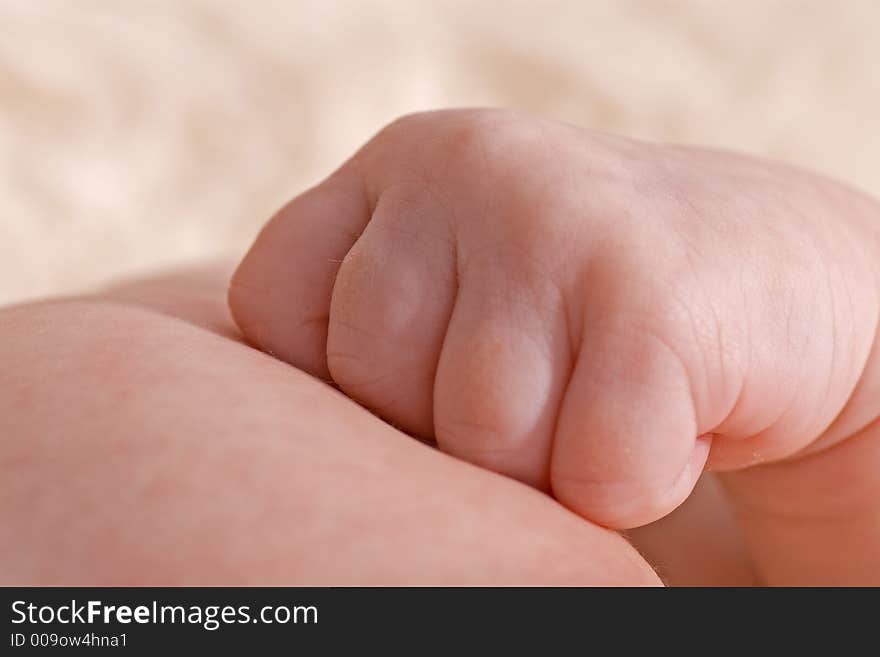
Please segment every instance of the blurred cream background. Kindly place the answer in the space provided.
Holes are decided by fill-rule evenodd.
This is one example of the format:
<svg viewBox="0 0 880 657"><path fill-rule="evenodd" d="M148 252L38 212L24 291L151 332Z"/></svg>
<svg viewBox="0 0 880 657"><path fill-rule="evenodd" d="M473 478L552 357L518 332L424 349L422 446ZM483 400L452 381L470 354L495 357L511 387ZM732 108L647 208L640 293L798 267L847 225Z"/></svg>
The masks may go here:
<svg viewBox="0 0 880 657"><path fill-rule="evenodd" d="M608 0L539 2L366 0L355 2L156 0L0 0L0 303L93 287L113 277L221 253L240 254L268 215L285 200L324 175L383 124L404 112L445 106L492 105L516 107L593 128L661 140L699 142L755 152L815 167L880 194L880 3L871 0L763 1Z"/></svg>

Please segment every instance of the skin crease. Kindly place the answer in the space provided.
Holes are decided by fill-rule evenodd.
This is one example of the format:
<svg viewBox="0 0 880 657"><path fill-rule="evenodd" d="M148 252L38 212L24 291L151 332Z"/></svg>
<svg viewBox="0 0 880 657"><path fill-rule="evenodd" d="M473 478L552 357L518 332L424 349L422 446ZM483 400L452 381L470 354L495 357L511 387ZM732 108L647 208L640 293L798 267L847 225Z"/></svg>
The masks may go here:
<svg viewBox="0 0 880 657"><path fill-rule="evenodd" d="M128 283L93 296L0 309L0 567L1 585L257 585L460 584L655 585L660 582L651 568L621 536L577 517L547 496L511 480L451 458L396 431L325 384L243 344L224 306L228 270L212 268Z"/></svg>
<svg viewBox="0 0 880 657"><path fill-rule="evenodd" d="M880 518L876 512L880 402L880 358L877 341L880 306L880 210L872 199L824 178L783 166L722 152L635 142L500 110L461 110L412 115L388 126L329 178L284 207L265 228L233 278L229 305L248 341L315 376L334 380L345 393L411 434L434 439L447 452L548 491L585 518L617 529L641 526L670 513L691 491L704 467L732 473L722 477L760 561L756 568L764 582L809 580L808 567L836 582L877 580ZM791 574L763 565L820 533L825 550L802 551ZM831 496L853 531L827 535L827 500ZM830 550L858 534L842 562Z"/></svg>

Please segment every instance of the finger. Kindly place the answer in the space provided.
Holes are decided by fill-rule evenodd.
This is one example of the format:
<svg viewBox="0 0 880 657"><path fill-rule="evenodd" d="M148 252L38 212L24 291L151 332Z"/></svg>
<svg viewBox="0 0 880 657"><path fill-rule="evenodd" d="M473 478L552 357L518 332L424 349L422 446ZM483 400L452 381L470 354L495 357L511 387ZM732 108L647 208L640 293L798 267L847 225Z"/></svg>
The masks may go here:
<svg viewBox="0 0 880 657"><path fill-rule="evenodd" d="M294 199L277 213L264 228L233 276L229 291L229 306L235 320L245 337L257 347L320 378L330 378L326 360L326 348L331 295L335 278L341 263L369 220L370 210L356 167L349 165L343 167L324 182Z"/></svg>
<svg viewBox="0 0 880 657"><path fill-rule="evenodd" d="M571 345L560 292L545 272L537 274L525 251L517 249L508 252L493 250L490 257L481 260L475 255L465 265L453 313L445 338L435 381L435 434L438 445L449 453L543 489L549 489L549 465L557 414L572 362Z"/></svg>
<svg viewBox="0 0 880 657"><path fill-rule="evenodd" d="M423 189L417 188L409 195L405 189L397 188L393 192L383 194L367 228L345 257L337 275L333 289L327 340L327 361L331 377L346 393L404 430L426 438L433 435L433 390L438 358L454 300L456 288L455 246L441 207L435 202L425 202Z"/></svg>
<svg viewBox="0 0 880 657"><path fill-rule="evenodd" d="M640 330L631 325L597 324L585 329L580 355L563 403L555 441L552 465L553 493L564 503L582 515L608 526L623 528L636 527L658 519L679 505L691 491L701 473L709 452L711 437L701 435L697 423L688 375L679 358L663 339L651 330Z"/></svg>

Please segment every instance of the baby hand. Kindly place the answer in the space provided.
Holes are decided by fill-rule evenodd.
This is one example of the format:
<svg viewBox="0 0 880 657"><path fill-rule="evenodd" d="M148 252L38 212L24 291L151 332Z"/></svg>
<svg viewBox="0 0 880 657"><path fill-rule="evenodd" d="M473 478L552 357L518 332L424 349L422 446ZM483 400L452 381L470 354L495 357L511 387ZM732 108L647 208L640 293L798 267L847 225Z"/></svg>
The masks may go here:
<svg viewBox="0 0 880 657"><path fill-rule="evenodd" d="M291 202L268 224L234 276L229 300L237 324L251 342L299 368L336 382L347 394L409 433L433 438L447 452L549 491L582 516L615 528L635 527L667 514L688 495L706 464L718 470L742 469L823 450L864 429L880 415L880 358L876 347L880 309L880 212L871 200L830 181L792 169L726 153L636 142L501 111L439 111L407 117L388 126L328 179Z"/></svg>

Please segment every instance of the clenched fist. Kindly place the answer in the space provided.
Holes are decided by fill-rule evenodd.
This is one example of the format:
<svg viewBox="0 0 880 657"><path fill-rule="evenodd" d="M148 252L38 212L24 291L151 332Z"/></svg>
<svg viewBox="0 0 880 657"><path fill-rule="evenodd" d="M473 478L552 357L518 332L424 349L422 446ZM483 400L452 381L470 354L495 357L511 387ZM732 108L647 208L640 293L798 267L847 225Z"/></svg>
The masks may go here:
<svg viewBox="0 0 880 657"><path fill-rule="evenodd" d="M585 518L616 528L636 527L664 516L687 497L704 468L732 470L809 458L869 429L880 415L880 356L876 345L880 312L880 210L870 198L815 175L741 156L707 150L642 143L499 110L433 112L406 117L384 129L328 179L287 204L267 225L237 271L230 292L231 309L244 335L260 348L318 377L333 380L345 393L409 434L434 439L442 450L548 491ZM833 458L818 487L859 486L858 464Z"/></svg>

